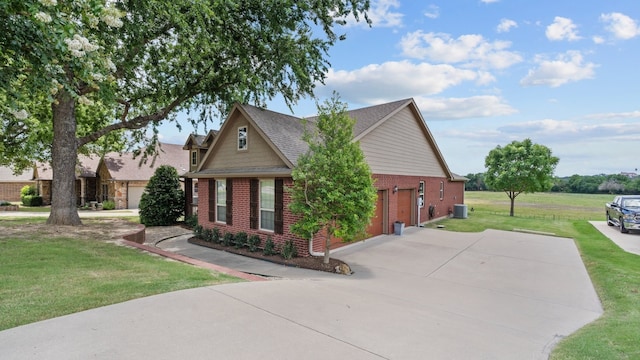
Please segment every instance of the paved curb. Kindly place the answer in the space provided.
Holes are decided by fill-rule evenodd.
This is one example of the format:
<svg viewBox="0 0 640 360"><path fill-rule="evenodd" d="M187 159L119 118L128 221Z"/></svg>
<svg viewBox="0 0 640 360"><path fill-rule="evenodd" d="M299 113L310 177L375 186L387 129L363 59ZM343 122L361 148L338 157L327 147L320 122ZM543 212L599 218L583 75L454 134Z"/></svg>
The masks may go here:
<svg viewBox="0 0 640 360"><path fill-rule="evenodd" d="M211 270L219 272L249 281L268 281L268 279L260 276L249 274L224 267L195 259L185 256L160 249L146 245L123 239L122 243L128 246L162 256L174 260Z"/></svg>

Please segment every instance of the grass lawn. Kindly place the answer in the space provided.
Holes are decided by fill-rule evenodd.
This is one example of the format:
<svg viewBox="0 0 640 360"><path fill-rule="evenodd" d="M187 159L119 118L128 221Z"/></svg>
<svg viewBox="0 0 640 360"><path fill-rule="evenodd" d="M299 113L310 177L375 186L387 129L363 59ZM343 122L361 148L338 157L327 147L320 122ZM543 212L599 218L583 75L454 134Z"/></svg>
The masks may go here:
<svg viewBox="0 0 640 360"><path fill-rule="evenodd" d="M447 219L427 226L434 227L439 224L451 231L482 231L488 228L504 230L523 229L555 233L560 236L574 238L605 311L602 317L560 342L553 352L550 359L640 359L640 256L626 253L592 226L587 220L605 221L604 204L614 198L609 195L591 195L547 193L541 194L522 194L516 198L514 217L509 217L509 200L505 193L479 192L466 192L465 201L469 209L473 207L474 211L468 213L468 219ZM640 234L627 234L637 237L640 242Z"/></svg>
<svg viewBox="0 0 640 360"><path fill-rule="evenodd" d="M80 311L151 295L184 289L231 282L241 280L226 275L153 256L108 242L86 238L72 238L67 235L51 236L35 232L27 234L6 234L9 227L24 226L27 230L29 224L45 223L46 219L25 219L9 220L3 219L0 223L0 231L5 230L5 235L0 236L0 319L0 330Z"/></svg>

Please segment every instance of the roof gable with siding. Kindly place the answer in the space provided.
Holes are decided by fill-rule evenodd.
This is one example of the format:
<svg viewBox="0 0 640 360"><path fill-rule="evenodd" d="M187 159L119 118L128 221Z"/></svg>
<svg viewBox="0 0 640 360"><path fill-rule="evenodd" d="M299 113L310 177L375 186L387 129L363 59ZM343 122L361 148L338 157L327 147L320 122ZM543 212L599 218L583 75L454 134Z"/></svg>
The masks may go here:
<svg viewBox="0 0 640 360"><path fill-rule="evenodd" d="M266 176L270 174L287 174L296 165L298 157L309 149L303 138L305 120L292 116L271 111L248 105L236 104L220 130L197 172L199 176L231 175L236 176L258 174ZM354 141L359 141L374 174L429 175L453 179L453 175L446 164L413 99L405 99L393 102L350 111L347 113L357 121L354 127ZM237 146L236 129L241 121L245 121L250 127L249 141L256 136L250 133L257 133L273 154L277 155L286 168L256 159L246 162L238 157ZM309 117L306 122L313 124L318 117ZM250 142L249 149L253 146Z"/></svg>

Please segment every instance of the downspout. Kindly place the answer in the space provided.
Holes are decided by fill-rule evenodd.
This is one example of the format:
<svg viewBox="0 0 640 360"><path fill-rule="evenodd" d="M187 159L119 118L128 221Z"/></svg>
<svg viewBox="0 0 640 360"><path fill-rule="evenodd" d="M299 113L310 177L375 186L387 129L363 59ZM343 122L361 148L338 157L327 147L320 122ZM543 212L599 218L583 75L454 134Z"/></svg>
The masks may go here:
<svg viewBox="0 0 640 360"><path fill-rule="evenodd" d="M313 238L310 238L309 241L309 254L312 256L321 257L319 256L324 256L324 252L317 252L313 251Z"/></svg>

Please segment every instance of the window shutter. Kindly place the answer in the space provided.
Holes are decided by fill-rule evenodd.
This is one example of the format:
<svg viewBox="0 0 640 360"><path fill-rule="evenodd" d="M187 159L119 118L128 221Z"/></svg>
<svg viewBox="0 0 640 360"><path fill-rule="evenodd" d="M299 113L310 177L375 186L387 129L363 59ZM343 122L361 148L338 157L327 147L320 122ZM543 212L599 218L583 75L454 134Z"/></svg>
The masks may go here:
<svg viewBox="0 0 640 360"><path fill-rule="evenodd" d="M233 207L232 209L233 189L233 179L227 179L226 182L226 192L227 190L226 197L226 223L227 225L231 225L233 224L232 213Z"/></svg>
<svg viewBox="0 0 640 360"><path fill-rule="evenodd" d="M208 201L209 209L208 214L209 222L215 222L216 200L215 195L216 197L216 183L215 179L208 179L208 188L209 196Z"/></svg>
<svg viewBox="0 0 640 360"><path fill-rule="evenodd" d="M283 212L284 208L284 183L283 179L275 179L275 204L274 208L275 212L274 217L274 232L277 234L283 234L284 220L284 216Z"/></svg>
<svg viewBox="0 0 640 360"><path fill-rule="evenodd" d="M259 194L260 188L258 179L251 179L250 182L250 229L258 229L259 223Z"/></svg>

